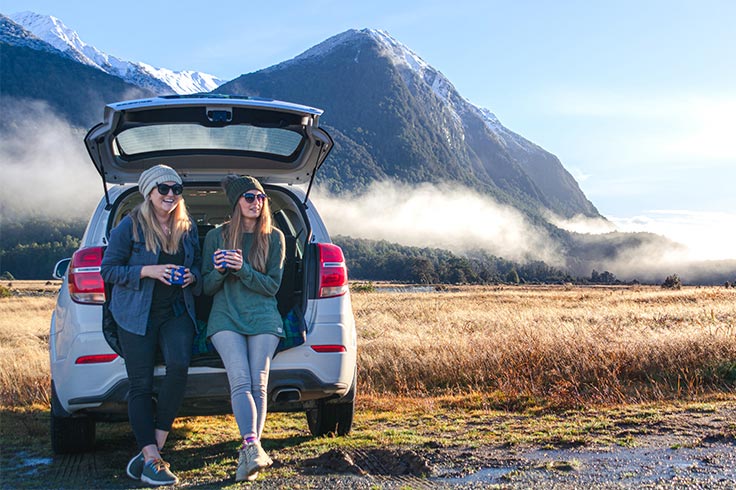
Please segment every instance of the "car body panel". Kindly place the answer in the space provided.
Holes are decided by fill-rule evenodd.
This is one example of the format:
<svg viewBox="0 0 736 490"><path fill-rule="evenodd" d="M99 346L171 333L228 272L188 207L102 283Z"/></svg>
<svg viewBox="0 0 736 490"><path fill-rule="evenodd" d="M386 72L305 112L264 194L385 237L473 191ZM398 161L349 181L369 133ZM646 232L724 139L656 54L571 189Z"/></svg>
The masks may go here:
<svg viewBox="0 0 736 490"><path fill-rule="evenodd" d="M265 183L286 183L299 184L309 182L332 148L333 142L328 133L317 126L322 110L287 102L256 98L222 97L211 95L194 96L167 96L110 104L105 109L103 122L92 128L85 137L85 144L96 168L106 183L135 183L142 171L157 164L168 164L175 168L185 181L202 180L218 180L228 173L249 174L259 178ZM288 148L288 154L278 152L279 148Z"/></svg>

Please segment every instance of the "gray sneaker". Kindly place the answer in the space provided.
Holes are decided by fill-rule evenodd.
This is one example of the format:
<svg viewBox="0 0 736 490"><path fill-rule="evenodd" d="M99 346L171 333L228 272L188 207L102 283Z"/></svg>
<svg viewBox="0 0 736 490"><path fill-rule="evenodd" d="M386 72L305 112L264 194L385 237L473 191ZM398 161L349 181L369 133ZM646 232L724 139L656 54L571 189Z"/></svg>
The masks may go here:
<svg viewBox="0 0 736 490"><path fill-rule="evenodd" d="M141 477L141 481L156 486L177 484L179 480L169 469L170 465L161 459L155 459L145 463L143 469Z"/></svg>
<svg viewBox="0 0 736 490"><path fill-rule="evenodd" d="M268 468L273 464L273 460L269 457L262 447L259 441L254 443L257 450L257 456L255 460L258 465L260 469Z"/></svg>
<svg viewBox="0 0 736 490"><path fill-rule="evenodd" d="M251 475L258 472L258 466L253 461L252 454L247 449L248 445L238 450L239 456L235 479L236 482L245 481L250 478Z"/></svg>
<svg viewBox="0 0 736 490"><path fill-rule="evenodd" d="M252 481L257 478L259 470L265 469L273 464L271 458L267 455L258 442L246 444L243 448L239 450L239 459L236 474L236 481Z"/></svg>
<svg viewBox="0 0 736 490"><path fill-rule="evenodd" d="M127 475L131 478L136 480L140 480L143 471L143 467L145 462L142 452L140 452L130 460L128 464L126 469Z"/></svg>

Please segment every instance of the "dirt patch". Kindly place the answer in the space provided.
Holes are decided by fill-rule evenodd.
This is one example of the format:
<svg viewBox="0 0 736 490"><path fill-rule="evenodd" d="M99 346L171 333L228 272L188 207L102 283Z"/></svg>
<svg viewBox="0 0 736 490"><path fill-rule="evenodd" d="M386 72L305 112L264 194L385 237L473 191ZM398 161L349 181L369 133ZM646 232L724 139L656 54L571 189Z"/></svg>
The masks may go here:
<svg viewBox="0 0 736 490"><path fill-rule="evenodd" d="M435 474L435 470L426 457L413 450L355 450L350 453L344 450L333 449L317 457L306 460L302 464L306 474L325 474L333 472L342 473L350 473L358 475L391 476L406 476L427 477Z"/></svg>
<svg viewBox="0 0 736 490"><path fill-rule="evenodd" d="M362 483L380 484L380 488L472 488L494 486L505 488L736 488L736 407L726 407L717 411L688 410L667 415L660 419L639 423L620 421L613 424L614 434L626 441L626 445L558 441L541 446L536 445L454 446L451 441L440 441L409 450L332 450L302 463L303 475L351 475L347 481L335 480L331 484L352 488L363 488Z"/></svg>
<svg viewBox="0 0 736 490"><path fill-rule="evenodd" d="M416 443L392 442L388 434L400 420L414 437L428 432L408 415L384 423L359 412L359 425L351 437L312 439L297 431L281 442L267 437L264 443L275 464L247 488L259 489L306 488L364 489L483 488L525 489L578 488L649 488L736 489L736 401L687 407L624 407L612 410L603 422L592 424L585 436L549 435L560 427L548 422L539 434L518 444L482 436L506 424L514 437L541 430L533 423L543 416L526 419L521 414L493 415L478 424L479 415L461 411L435 412L432 419L442 419L444 431L429 430L430 437ZM123 470L134 449L134 440L125 424L101 425L95 452L78 455L53 456L46 445L34 447L29 441L46 440L47 412L20 413L11 411L2 414L3 450L0 454L0 489L122 489L143 488L143 484L129 479ZM166 452L182 481L180 486L205 490L246 487L235 483L236 445L230 436L213 440L209 435L222 433L233 425L232 419L211 417L195 419L197 423L211 426L211 434L200 426L189 432L186 420L173 434L172 447ZM578 424L573 412L555 416L555 422ZM450 426L463 417L474 420L472 424ZM380 447L369 442L375 433ZM295 423L285 416L281 423ZM463 432L472 427L473 437Z"/></svg>
<svg viewBox="0 0 736 490"><path fill-rule="evenodd" d="M666 437L643 436L634 447L611 446L552 449L534 447L425 448L407 451L353 451L333 450L303 462L302 469L304 480L290 479L291 484L314 482L314 475L326 476L333 488L474 488L496 486L503 488L694 488L736 488L736 444L733 439L713 441L708 436L688 447ZM272 482L262 481L263 488L271 488Z"/></svg>

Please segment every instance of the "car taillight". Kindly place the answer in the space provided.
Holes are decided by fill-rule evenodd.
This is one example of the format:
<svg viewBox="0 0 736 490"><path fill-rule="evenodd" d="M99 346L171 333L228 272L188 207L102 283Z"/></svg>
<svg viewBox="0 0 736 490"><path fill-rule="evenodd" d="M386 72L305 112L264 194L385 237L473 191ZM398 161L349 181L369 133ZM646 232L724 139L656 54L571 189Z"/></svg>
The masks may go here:
<svg viewBox="0 0 736 490"><path fill-rule="evenodd" d="M104 247L90 247L79 250L73 254L69 270L68 283L70 295L73 301L84 304L104 304L105 298L104 283L100 273L100 269Z"/></svg>
<svg viewBox="0 0 736 490"><path fill-rule="evenodd" d="M342 250L336 245L324 243L318 244L320 255L320 275L319 298L326 298L344 295L348 290L348 281L347 270Z"/></svg>
<svg viewBox="0 0 736 490"><path fill-rule="evenodd" d="M105 363L114 361L118 356L117 354L100 354L96 355L92 355L82 356L76 359L75 364L90 364Z"/></svg>
<svg viewBox="0 0 736 490"><path fill-rule="evenodd" d="M346 352L345 346L341 345L312 345L311 347L315 352L322 353L329 353Z"/></svg>

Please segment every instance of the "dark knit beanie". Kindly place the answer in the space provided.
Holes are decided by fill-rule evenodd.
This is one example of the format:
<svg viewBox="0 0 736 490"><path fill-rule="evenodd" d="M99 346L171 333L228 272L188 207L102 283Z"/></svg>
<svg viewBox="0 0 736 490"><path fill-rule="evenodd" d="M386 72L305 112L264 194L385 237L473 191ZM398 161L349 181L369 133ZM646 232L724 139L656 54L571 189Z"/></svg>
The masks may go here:
<svg viewBox="0 0 736 490"><path fill-rule="evenodd" d="M242 194L249 190L256 189L265 194L262 184L255 178L250 176L239 176L231 174L227 176L222 180L221 184L226 193L228 199L232 207L234 208Z"/></svg>

